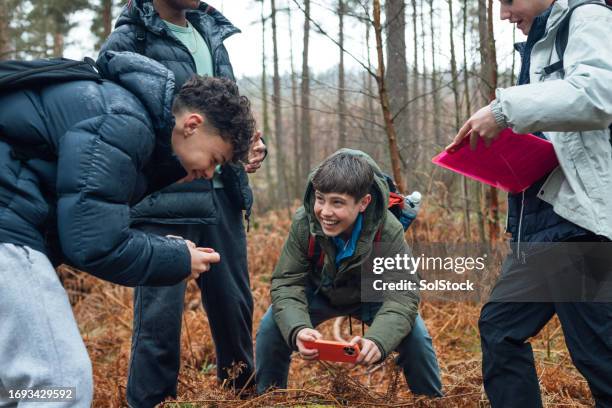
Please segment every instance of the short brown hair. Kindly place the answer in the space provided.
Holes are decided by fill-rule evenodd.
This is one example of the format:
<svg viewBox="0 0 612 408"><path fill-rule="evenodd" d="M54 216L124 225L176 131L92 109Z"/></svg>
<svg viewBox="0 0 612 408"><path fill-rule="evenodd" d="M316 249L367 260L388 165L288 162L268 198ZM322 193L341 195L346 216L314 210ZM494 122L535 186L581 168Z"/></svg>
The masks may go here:
<svg viewBox="0 0 612 408"><path fill-rule="evenodd" d="M312 180L313 187L318 191L325 194L330 193L348 194L353 197L356 201L362 198L370 192L374 179L374 172L371 166L364 157L345 152L340 152L334 154L323 161L315 171Z"/></svg>

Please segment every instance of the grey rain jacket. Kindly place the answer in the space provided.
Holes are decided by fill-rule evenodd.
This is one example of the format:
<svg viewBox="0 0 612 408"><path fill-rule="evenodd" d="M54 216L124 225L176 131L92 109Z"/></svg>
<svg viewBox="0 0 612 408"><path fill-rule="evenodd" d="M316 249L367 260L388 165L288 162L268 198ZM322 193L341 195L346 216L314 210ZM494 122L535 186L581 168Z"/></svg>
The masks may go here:
<svg viewBox="0 0 612 408"><path fill-rule="evenodd" d="M575 11L571 19L568 44L564 56L564 71L546 75L543 68L559 60L554 43L559 24L572 6L580 1L558 0L553 5L544 37L534 45L531 55L530 84L497 90L496 99L491 105L498 124L511 127L517 133L542 131L553 144L560 166L551 173L538 194L541 199L551 204L558 215L593 233L612 239L612 149L608 127L612 121L612 48L609 43L612 36L612 12L598 5L585 5Z"/></svg>

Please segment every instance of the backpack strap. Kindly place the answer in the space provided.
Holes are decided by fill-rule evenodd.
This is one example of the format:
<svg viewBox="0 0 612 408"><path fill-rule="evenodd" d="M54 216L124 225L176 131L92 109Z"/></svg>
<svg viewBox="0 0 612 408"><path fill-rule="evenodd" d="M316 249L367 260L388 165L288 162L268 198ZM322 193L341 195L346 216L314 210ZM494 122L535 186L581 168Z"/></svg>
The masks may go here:
<svg viewBox="0 0 612 408"><path fill-rule="evenodd" d="M588 1L577 5L571 8L560 24L555 37L555 48L560 60L548 66L543 69L545 74L548 75L561 70L564 68L564 54L568 44L570 20L573 13L576 9L585 5L598 5L606 8L612 11L612 7L608 5L606 0L606 4L594 1Z"/></svg>
<svg viewBox="0 0 612 408"><path fill-rule="evenodd" d="M10 72L9 74L0 76L0 91L4 91L18 89L38 85L48 85L51 81L60 82L82 80L91 80L102 81L96 63L90 57L85 57L82 61L78 60L60 59L39 60L31 61L5 61L0 64L0 70Z"/></svg>
<svg viewBox="0 0 612 408"><path fill-rule="evenodd" d="M316 268L321 268L324 263L324 252L319 244L316 240L315 236L311 234L309 235L308 254L308 258L311 262L312 266Z"/></svg>
<svg viewBox="0 0 612 408"><path fill-rule="evenodd" d="M140 24L136 24L135 27L136 37L136 41L135 45L136 47L136 51L138 54L146 56L145 52L146 52L147 35L147 31L145 27L144 26Z"/></svg>
<svg viewBox="0 0 612 408"><path fill-rule="evenodd" d="M377 231L375 235L374 242L375 243L379 243L381 241L382 235L382 227L383 229L382 225Z"/></svg>

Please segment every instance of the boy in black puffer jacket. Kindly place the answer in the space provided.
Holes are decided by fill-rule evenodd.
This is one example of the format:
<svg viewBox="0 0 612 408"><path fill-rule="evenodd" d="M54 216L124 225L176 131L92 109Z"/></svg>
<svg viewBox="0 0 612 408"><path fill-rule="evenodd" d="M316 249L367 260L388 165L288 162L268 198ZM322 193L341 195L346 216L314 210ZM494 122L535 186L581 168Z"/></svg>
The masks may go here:
<svg viewBox="0 0 612 408"><path fill-rule="evenodd" d="M171 186L157 194L146 198L134 208L131 215L134 227L151 233L182 236L200 245L213 248L221 254L223 261L213 267L211 272L198 281L215 345L217 374L220 384L229 376L228 369L235 365L243 366L239 375L227 384L239 390L252 378L253 366L252 325L253 303L249 279L246 251L246 236L243 224L243 210L248 218L252 203L252 194L244 167L229 165L222 167L211 182L203 180L192 183ZM116 24L115 29L102 47L101 55L108 50L137 52L158 61L173 71L179 85L195 74L235 79L223 40L239 32L223 15L212 7L197 0L132 0L124 9ZM134 326L131 357L126 394L129 405L139 407L152 407L171 395L175 395L180 364L180 340L185 288L185 282L171 287L137 287L134 296ZM257 134L246 170L253 173L260 166L264 156L265 147Z"/></svg>
<svg viewBox="0 0 612 408"><path fill-rule="evenodd" d="M4 405L8 390L47 387L75 387L71 399L55 406L90 406L93 394L91 366L67 297L49 259L62 260L105 280L125 285L170 285L209 270L210 264L219 261L219 254L185 240L149 234L130 228L129 207L145 195L181 178L212 177L216 165L245 159L254 124L248 100L239 94L235 84L227 80L197 77L184 85L174 99L174 75L160 64L136 54L110 52L104 56L104 77L113 81L77 81L53 84L34 90L11 91L0 94L0 279L0 405ZM50 157L44 158L19 154L24 146L42 146ZM171 145L180 163L172 156Z"/></svg>

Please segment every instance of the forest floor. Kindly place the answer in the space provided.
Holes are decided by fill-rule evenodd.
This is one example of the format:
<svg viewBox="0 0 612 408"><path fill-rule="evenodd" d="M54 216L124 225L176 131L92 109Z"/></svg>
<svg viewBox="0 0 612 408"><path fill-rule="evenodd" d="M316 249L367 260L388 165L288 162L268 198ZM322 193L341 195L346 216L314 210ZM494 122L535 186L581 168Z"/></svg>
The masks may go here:
<svg viewBox="0 0 612 408"><path fill-rule="evenodd" d="M181 350L182 358L177 400L163 403L162 407L257 407L280 406L323 407L331 406L394 407L489 407L482 385L480 343L477 325L481 305L459 302L421 303L420 312L432 336L442 372L444 397L435 399L413 396L391 358L378 367L368 370L362 367L349 369L342 365L305 361L295 357L291 365L288 390L273 391L259 397L247 396L240 390L232 390L231 383L224 389L217 384L214 347L197 285L191 280L186 293ZM60 271L93 364L95 387L94 407L114 408L126 406L125 394L132 328L132 289L107 283L62 266ZM566 347L559 323L555 317L532 341L544 407L593 407L587 383L574 367ZM249 264L254 302L254 333L270 303L269 290L270 277L290 224L286 211L259 216L248 235ZM413 239L434 241L442 237L456 236L458 240L462 238L460 218L441 210L420 215L412 234ZM331 321L322 326L321 331L331 339ZM445 225L444 231L432 230L433 221L438 225Z"/></svg>

